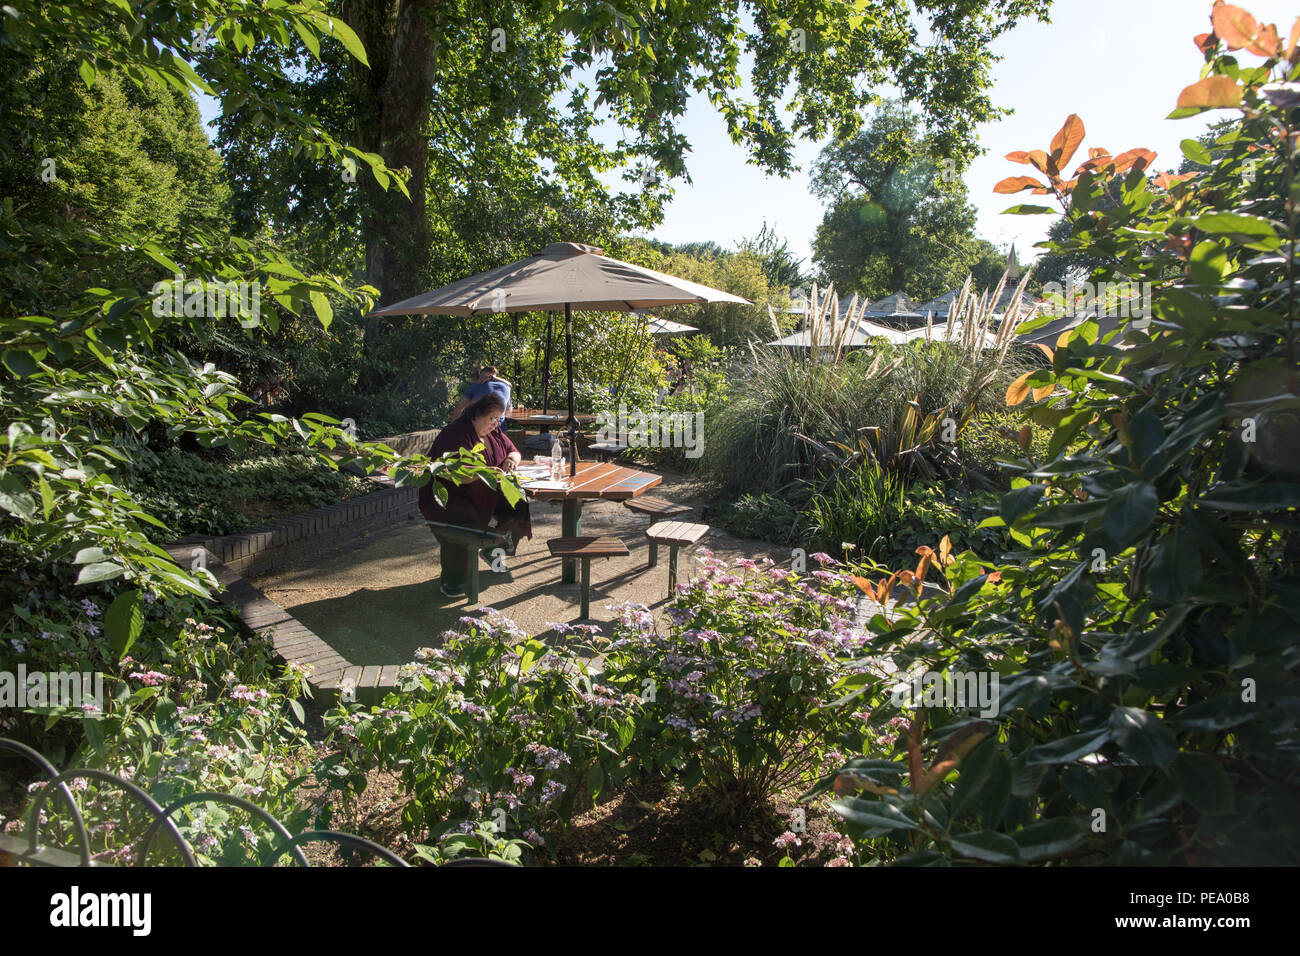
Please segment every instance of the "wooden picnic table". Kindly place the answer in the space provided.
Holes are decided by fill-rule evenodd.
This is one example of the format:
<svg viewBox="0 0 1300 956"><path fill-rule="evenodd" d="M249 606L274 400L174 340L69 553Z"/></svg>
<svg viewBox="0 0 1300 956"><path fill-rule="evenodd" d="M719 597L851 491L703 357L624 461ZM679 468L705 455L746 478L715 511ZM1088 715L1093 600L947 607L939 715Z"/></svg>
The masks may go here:
<svg viewBox="0 0 1300 956"><path fill-rule="evenodd" d="M567 411L563 409L545 411L541 409L525 408L520 407L508 411L506 417L508 421L526 425L537 425L546 428L567 425ZM588 413L575 413L575 417L579 424L587 424L595 421L596 416Z"/></svg>
<svg viewBox="0 0 1300 956"><path fill-rule="evenodd" d="M662 476L608 463L586 461L577 463L575 474L565 479L570 485L563 489L524 489L536 500L562 502L562 535L567 539L581 536L581 514L584 501L599 499L617 501L629 500L662 483ZM576 581L576 561L567 558L563 561L562 582L569 583Z"/></svg>

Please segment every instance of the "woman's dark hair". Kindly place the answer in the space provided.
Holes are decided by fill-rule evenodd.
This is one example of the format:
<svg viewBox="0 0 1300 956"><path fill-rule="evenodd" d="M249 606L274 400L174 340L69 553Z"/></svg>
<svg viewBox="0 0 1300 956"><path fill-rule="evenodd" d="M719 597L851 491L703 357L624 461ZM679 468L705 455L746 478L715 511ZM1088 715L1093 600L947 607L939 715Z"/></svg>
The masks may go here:
<svg viewBox="0 0 1300 956"><path fill-rule="evenodd" d="M499 395L490 393L480 397L472 402L465 410L462 416L471 421L494 411L499 415L503 414L505 410L504 402Z"/></svg>

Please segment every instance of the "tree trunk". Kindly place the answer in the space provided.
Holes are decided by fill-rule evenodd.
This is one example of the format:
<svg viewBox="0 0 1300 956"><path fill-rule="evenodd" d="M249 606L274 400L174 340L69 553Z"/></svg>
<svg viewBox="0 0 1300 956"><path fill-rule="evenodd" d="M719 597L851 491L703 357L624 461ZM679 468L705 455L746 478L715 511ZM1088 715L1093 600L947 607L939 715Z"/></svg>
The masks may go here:
<svg viewBox="0 0 1300 956"><path fill-rule="evenodd" d="M365 47L370 67L353 62L352 71L356 93L356 146L380 155L392 170L409 169L409 200L393 185L386 192L364 168L357 170L357 186L361 190L362 232L365 248L366 281L379 290L379 302L387 305L423 291L432 247L425 200L429 153L427 130L436 69L434 0L344 0L342 18L355 30ZM368 352L391 319L371 318L364 332Z"/></svg>

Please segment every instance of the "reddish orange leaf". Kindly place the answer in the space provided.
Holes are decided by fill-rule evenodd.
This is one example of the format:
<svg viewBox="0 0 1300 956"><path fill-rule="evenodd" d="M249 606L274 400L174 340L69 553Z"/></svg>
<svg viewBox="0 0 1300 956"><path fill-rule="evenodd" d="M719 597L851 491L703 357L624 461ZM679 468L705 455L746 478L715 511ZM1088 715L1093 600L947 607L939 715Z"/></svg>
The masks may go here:
<svg viewBox="0 0 1300 956"><path fill-rule="evenodd" d="M1000 570L988 575L986 583L996 583L1000 581L1002 577Z"/></svg>
<svg viewBox="0 0 1300 956"><path fill-rule="evenodd" d="M1029 393L1030 389L1027 381L1031 372L1026 372L1010 384L1006 392L1005 399L1007 406L1016 406L1023 402Z"/></svg>
<svg viewBox="0 0 1300 956"><path fill-rule="evenodd" d="M1084 124L1077 114L1070 114L1061 128L1052 140L1050 145L1051 153L1050 158L1058 170L1064 167L1072 157L1085 135Z"/></svg>
<svg viewBox="0 0 1300 956"><path fill-rule="evenodd" d="M1032 429L1030 425L1024 425L1019 431L1017 437L1017 443L1023 453L1028 453L1030 442L1032 438ZM1038 400L1038 392L1043 390L1039 389L1034 391L1035 400ZM1046 386L1048 393L1052 390L1052 386Z"/></svg>
<svg viewBox="0 0 1300 956"><path fill-rule="evenodd" d="M1041 172L1047 173L1049 157L1045 151L1041 150L1030 150L1027 154L1028 159L1031 164Z"/></svg>
<svg viewBox="0 0 1300 956"><path fill-rule="evenodd" d="M1009 194L1019 192L1032 187L1043 188L1043 184L1033 177L1025 176L1009 177L996 184L994 188L995 193Z"/></svg>
<svg viewBox="0 0 1300 956"><path fill-rule="evenodd" d="M1294 59L1300 50L1300 17L1293 26L1287 42L1287 47L1285 52L1288 58Z"/></svg>
<svg viewBox="0 0 1300 956"><path fill-rule="evenodd" d="M1258 23L1250 13L1238 6L1222 3L1214 6L1211 13L1211 19L1215 32L1227 45L1229 50L1238 50L1250 44L1258 29Z"/></svg>
<svg viewBox="0 0 1300 956"><path fill-rule="evenodd" d="M1005 155L1005 158L1011 161L1028 165L1029 161L1028 153L1024 151L1014 151Z"/></svg>
<svg viewBox="0 0 1300 956"><path fill-rule="evenodd" d="M1155 178L1156 185L1167 190L1180 183L1199 176L1199 172L1194 171L1186 173L1172 176L1165 172L1159 173Z"/></svg>
<svg viewBox="0 0 1300 956"><path fill-rule="evenodd" d="M1205 54L1211 53L1218 45L1218 38L1213 32L1198 34L1194 39L1194 42L1200 51Z"/></svg>
<svg viewBox="0 0 1300 956"><path fill-rule="evenodd" d="M1228 76L1216 75L1204 79L1187 87L1180 93L1177 103L1177 107L1204 108L1202 109L1238 107L1242 98L1242 89Z"/></svg>
<svg viewBox="0 0 1300 956"><path fill-rule="evenodd" d="M875 600L876 598L874 586L868 579L850 574L850 576L854 583L869 597Z"/></svg>
<svg viewBox="0 0 1300 956"><path fill-rule="evenodd" d="M1134 148L1120 154L1114 158L1114 172L1118 174L1127 170L1131 167L1141 170L1147 168L1155 158L1156 153L1148 149L1142 148Z"/></svg>
<svg viewBox="0 0 1300 956"><path fill-rule="evenodd" d="M1046 356L1050 362L1054 359L1054 354L1053 350L1043 343L1034 343Z"/></svg>
<svg viewBox="0 0 1300 956"><path fill-rule="evenodd" d="M1268 58L1278 57L1281 53L1281 41L1276 26L1272 24L1261 25L1255 39L1245 48L1250 52Z"/></svg>

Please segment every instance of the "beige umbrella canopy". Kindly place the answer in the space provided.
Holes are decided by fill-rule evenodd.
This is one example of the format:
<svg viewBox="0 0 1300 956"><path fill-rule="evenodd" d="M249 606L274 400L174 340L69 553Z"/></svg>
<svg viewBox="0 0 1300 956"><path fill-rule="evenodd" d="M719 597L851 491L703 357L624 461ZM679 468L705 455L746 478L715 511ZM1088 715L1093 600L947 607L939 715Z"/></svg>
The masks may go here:
<svg viewBox="0 0 1300 956"><path fill-rule="evenodd" d="M676 335L699 331L698 328L664 319L652 316L647 316L647 331L652 335Z"/></svg>
<svg viewBox="0 0 1300 956"><path fill-rule="evenodd" d="M446 314L462 316L523 311L557 311L568 306L588 311L629 311L677 304L723 302L750 304L745 299L723 291L605 256L600 248L577 243L552 243L535 256L460 280L442 288L375 310L371 315Z"/></svg>
<svg viewBox="0 0 1300 956"><path fill-rule="evenodd" d="M551 243L538 254L373 311L370 315L443 314L462 316L516 312L565 310L566 364L568 383L568 429L570 440L570 474L576 473L576 436L572 360L572 308L588 311L630 311L678 304L723 302L751 304L740 296L605 256L599 247L577 243Z"/></svg>

